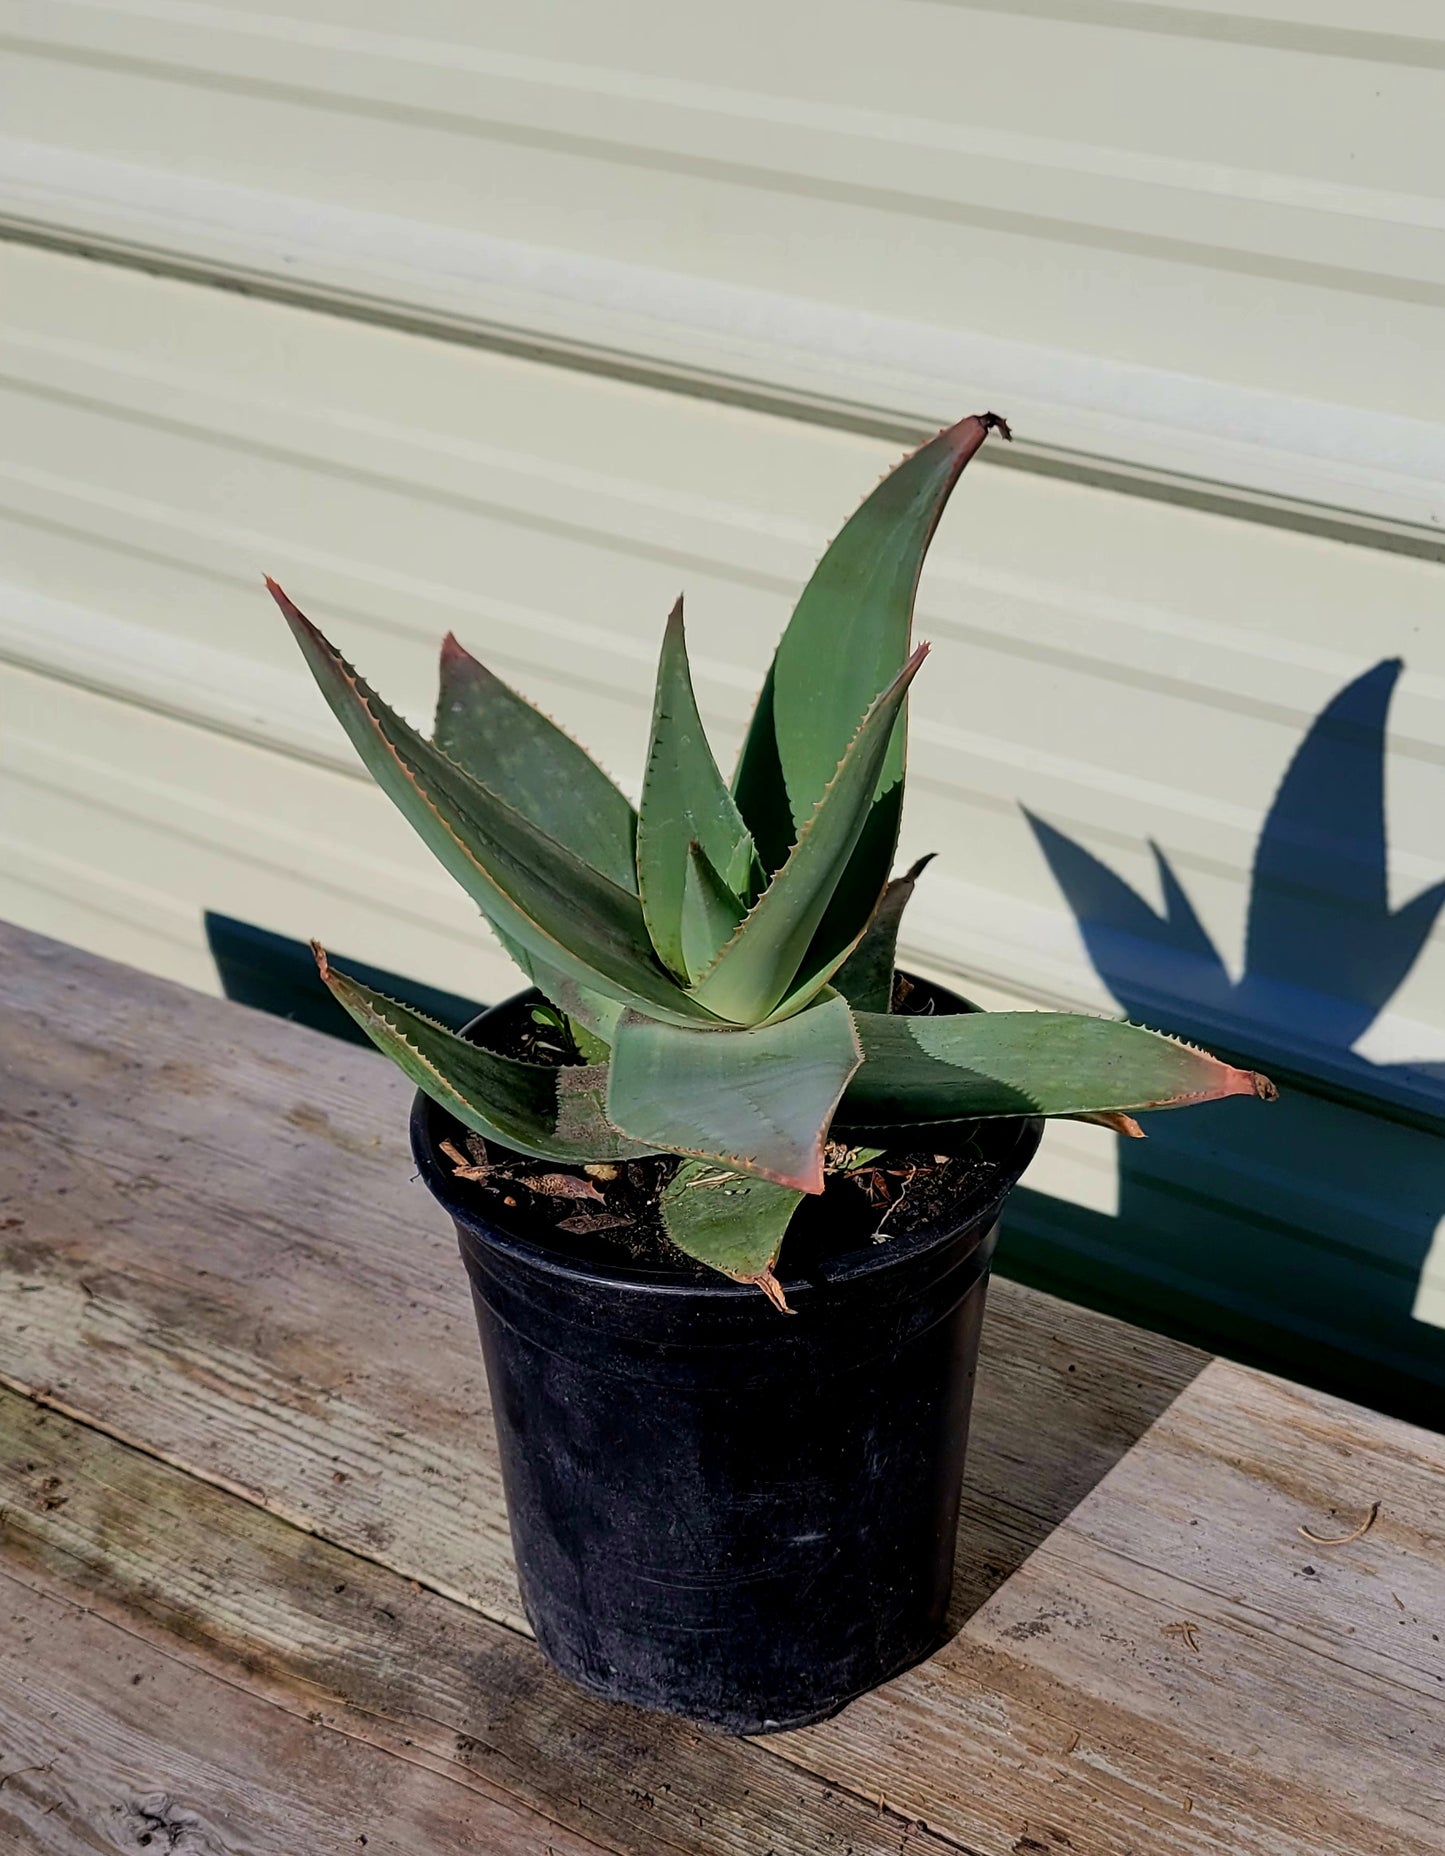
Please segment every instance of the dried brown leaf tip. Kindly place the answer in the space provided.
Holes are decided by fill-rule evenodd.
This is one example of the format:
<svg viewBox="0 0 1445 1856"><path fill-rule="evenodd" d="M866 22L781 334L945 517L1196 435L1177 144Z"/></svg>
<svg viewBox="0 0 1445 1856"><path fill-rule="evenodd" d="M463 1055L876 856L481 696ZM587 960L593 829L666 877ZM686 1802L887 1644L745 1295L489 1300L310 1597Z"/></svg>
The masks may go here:
<svg viewBox="0 0 1445 1856"><path fill-rule="evenodd" d="M1107 1128L1123 1137L1139 1139L1146 1138L1144 1130L1135 1118L1121 1111L1110 1111L1106 1110L1078 1116L1078 1120Z"/></svg>
<svg viewBox="0 0 1445 1856"><path fill-rule="evenodd" d="M782 1287L773 1272L771 1266L767 1266L758 1276L749 1279L766 1295L768 1299L779 1312L786 1314L794 1313L787 1301Z"/></svg>

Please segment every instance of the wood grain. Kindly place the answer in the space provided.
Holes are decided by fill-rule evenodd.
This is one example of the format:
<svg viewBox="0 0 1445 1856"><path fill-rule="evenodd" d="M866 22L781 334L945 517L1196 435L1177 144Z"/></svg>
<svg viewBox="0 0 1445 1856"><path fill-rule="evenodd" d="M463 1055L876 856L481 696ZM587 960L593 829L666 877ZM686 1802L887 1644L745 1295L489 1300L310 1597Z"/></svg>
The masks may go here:
<svg viewBox="0 0 1445 1856"><path fill-rule="evenodd" d="M167 1590L199 1630L277 1676L343 1698L382 1683L386 1717L452 1721L477 1698L458 1671L484 1667L488 1681L484 1741L523 1806L566 1810L565 1823L612 1848L681 1848L750 1850L746 1795L768 1797L777 1851L835 1847L785 1838L789 1809L852 1811L855 1849L945 1847L988 1856L1425 1856L1440 1849L1445 1769L1445 1446L1438 1438L998 1281L992 1289L959 1554L958 1636L941 1655L821 1726L745 1749L689 1740L678 1728L574 1697L522 1640L480 1361L452 1236L411 1173L402 1138L408 1089L380 1058L15 933L0 934L5 1056L0 1134L9 1169L0 1197L0 1376L35 1400L148 1452L145 1475L175 1479L164 1533L183 1543L192 1495L231 1514L225 1565L192 1590L149 1528L116 1532L117 1500L50 1512L42 1525L121 1615ZM614 1822L566 1761L622 1733L642 1792L724 1800L693 1845L685 1816L649 1816L650 1844L626 1815ZM289 1568L344 1550L360 1577L404 1592L405 1629L378 1641L374 1614L347 1622ZM1298 1533L1345 1534L1379 1500L1378 1520L1360 1540L1331 1549ZM83 1431L92 1479L102 1446L130 1465L136 1454ZM269 1531L261 1561L237 1559L247 1528Z"/></svg>
<svg viewBox="0 0 1445 1856"><path fill-rule="evenodd" d="M65 1815L50 1847L69 1856L118 1801L163 1795L225 1833L215 1850L297 1856L365 1845L412 1852L574 1856L595 1846L633 1856L895 1855L904 1837L913 1856L948 1856L954 1846L751 1745L593 1699L553 1673L527 1639L181 1472L6 1391L0 1395L0 1604L9 1606L3 1653L17 1677L0 1700L1 1771L33 1765L24 1795L0 1784L0 1834L61 1798ZM285 1836L285 1802L293 1787L314 1805ZM385 1810L387 1785L409 1798L406 1815Z"/></svg>
<svg viewBox="0 0 1445 1856"><path fill-rule="evenodd" d="M318 1690L268 1667L255 1630L224 1639L193 1605L199 1587L244 1599L255 1614L274 1618L279 1608L266 1591L238 1587L236 1578L256 1571L232 1551L225 1511L257 1512L140 1457L128 1476L117 1461L134 1453L0 1393L0 1503L0 1851L35 1856L168 1850L203 1856L406 1856L415 1851L495 1851L517 1856L589 1856L601 1847L472 1774L464 1761L423 1761L400 1735L361 1731ZM87 1451L101 1455L112 1474L87 1474ZM269 1521L304 1552L308 1537ZM317 1640L315 1611L302 1621L309 1640ZM142 1538L153 1544L149 1557L130 1550ZM313 1583L330 1569L311 1565Z"/></svg>
<svg viewBox="0 0 1445 1856"><path fill-rule="evenodd" d="M1424 1856L1441 1848L1445 1793L1445 1439L1219 1361L1210 1367L935 1660L796 1739L809 1769L878 1788L972 1847L1112 1855L1118 1850L1245 1853L1268 1856ZM1334 1549L1309 1542L1297 1532L1347 1533L1380 1498L1378 1521L1361 1540Z"/></svg>

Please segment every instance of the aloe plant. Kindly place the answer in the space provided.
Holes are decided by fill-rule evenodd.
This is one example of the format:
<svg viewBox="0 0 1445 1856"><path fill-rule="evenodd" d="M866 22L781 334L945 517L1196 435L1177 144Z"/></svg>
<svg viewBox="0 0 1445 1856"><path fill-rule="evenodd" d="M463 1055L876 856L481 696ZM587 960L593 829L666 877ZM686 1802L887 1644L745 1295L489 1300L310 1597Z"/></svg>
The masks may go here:
<svg viewBox="0 0 1445 1856"><path fill-rule="evenodd" d="M579 745L448 636L442 645L438 710L430 740L389 709L274 582L267 582L329 704L378 783L473 900L527 977L565 1018L583 1061L555 1067L487 1049L341 973L316 949L322 979L380 1049L467 1128L527 1156L580 1166L662 1154L679 1159L661 1202L668 1234L688 1254L783 1301L772 1272L789 1219L802 1196L824 1190L827 1155L868 1140L925 1149L940 1123L1016 1115L1082 1117L1137 1134L1136 1113L1235 1095L1272 1096L1268 1080L1143 1028L1095 1017L1041 1012L915 1016L892 1013L898 920L922 865L890 882L904 788L907 694L929 648L911 644L914 597L925 553L954 485L1000 419L990 413L963 419L906 458L861 505L822 557L777 647L731 785L716 764L695 703L680 600L663 630L648 760L636 808Z"/></svg>

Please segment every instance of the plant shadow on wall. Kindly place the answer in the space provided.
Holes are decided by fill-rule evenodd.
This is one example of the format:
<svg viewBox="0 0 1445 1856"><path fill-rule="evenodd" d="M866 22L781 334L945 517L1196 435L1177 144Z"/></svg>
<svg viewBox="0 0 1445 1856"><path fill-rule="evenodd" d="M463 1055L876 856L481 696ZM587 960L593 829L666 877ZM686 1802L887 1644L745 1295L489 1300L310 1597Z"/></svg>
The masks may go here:
<svg viewBox="0 0 1445 1856"><path fill-rule="evenodd" d="M1316 718L1284 775L1264 825L1254 859L1242 975L1232 979L1166 855L1154 845L1164 907L1162 915L1084 847L1031 813L1028 820L1077 922L1094 968L1130 1019L1264 1060L1284 1087L1269 1118L1223 1117L1210 1105L1187 1117L1151 1117L1148 1141L1120 1142L1118 1216L1110 1217L1023 1189L1015 1197L1003 1262L1009 1273L1419 1421L1441 1425L1445 1354L1438 1293L1421 1292L1421 1279L1445 1205L1445 1062L1373 1064L1354 1049L1408 975L1445 903L1444 882L1391 911L1388 892L1384 771L1387 713L1403 664L1386 659L1345 687Z"/></svg>

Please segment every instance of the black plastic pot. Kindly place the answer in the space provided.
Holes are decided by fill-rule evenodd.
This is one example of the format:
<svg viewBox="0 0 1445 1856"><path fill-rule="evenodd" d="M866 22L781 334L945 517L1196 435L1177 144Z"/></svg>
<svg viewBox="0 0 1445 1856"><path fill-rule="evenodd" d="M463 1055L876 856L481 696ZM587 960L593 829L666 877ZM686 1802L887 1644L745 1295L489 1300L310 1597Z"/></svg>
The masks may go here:
<svg viewBox="0 0 1445 1856"><path fill-rule="evenodd" d="M412 1149L427 1185L453 1217L471 1284L490 1385L522 1598L541 1647L558 1669L590 1690L737 1733L762 1733L816 1721L934 1651L943 1639L977 1351L999 1208L1038 1146L1037 1121L981 1123L989 1188L955 1208L943 1227L872 1243L790 1276L786 1243L779 1269L794 1315L781 1316L756 1289L715 1277L577 1260L482 1215L436 1152L457 1124L420 1094L412 1116Z"/></svg>

